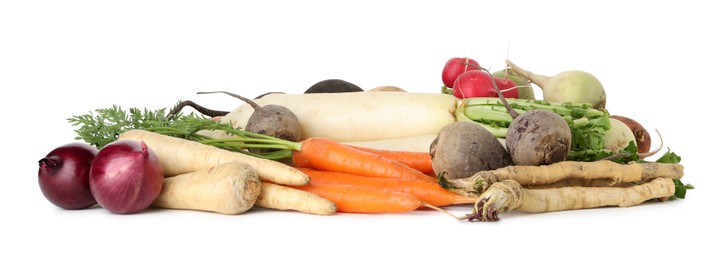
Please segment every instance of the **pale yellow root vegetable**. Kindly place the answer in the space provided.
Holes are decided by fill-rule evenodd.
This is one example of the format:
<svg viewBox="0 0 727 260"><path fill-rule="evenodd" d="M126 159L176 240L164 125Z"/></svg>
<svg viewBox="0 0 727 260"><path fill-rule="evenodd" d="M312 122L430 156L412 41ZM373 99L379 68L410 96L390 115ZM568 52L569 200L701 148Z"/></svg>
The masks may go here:
<svg viewBox="0 0 727 260"><path fill-rule="evenodd" d="M429 153L431 144L437 136L437 134L426 134L428 135L423 135L399 138L354 142L341 142L350 145L375 149L395 151L422 152ZM498 141L505 147L505 138L498 138Z"/></svg>
<svg viewBox="0 0 727 260"><path fill-rule="evenodd" d="M157 199L153 202L152 206L160 208L181 209L208 211L231 215L243 213L251 208L256 202L261 191L261 182L253 168L247 164L238 162L230 162L221 164L210 168L176 176L165 178L161 193Z"/></svg>
<svg viewBox="0 0 727 260"><path fill-rule="evenodd" d="M626 207L636 205L648 200L666 198L674 194L676 188L671 178L658 178L643 184L627 187L571 187L531 190L522 188L520 184L512 179L492 184L479 198L474 207L473 213L461 218L473 221L499 221L498 213L515 210L536 213L613 206Z"/></svg>
<svg viewBox="0 0 727 260"><path fill-rule="evenodd" d="M168 136L142 130L130 130L123 133L119 136L119 140L130 140L143 141L149 148L155 152L163 166L165 176L174 176L199 170L207 169L225 162L243 162L248 164L253 167L260 179L276 183L288 185L304 185L309 183L310 179L307 175L289 166L279 162L250 156L243 154L220 149L215 147L196 142Z"/></svg>
<svg viewBox="0 0 727 260"><path fill-rule="evenodd" d="M494 170L479 172L467 178L448 180L442 180L440 184L456 193L464 195L480 194L494 183L506 180L513 180L524 186L534 186L551 184L568 179L581 179L586 180L607 179L611 180L609 186L621 183L648 181L660 177L672 179L680 179L684 174L682 165L678 164L646 163L617 164L611 161L602 160L594 162L587 162L565 161L548 165L536 166L509 166Z"/></svg>
<svg viewBox="0 0 727 260"><path fill-rule="evenodd" d="M617 153L622 150L628 146L630 142L634 142L636 145L636 140L635 136L629 127L624 123L618 120L612 118L608 118L612 127L609 130L605 132L604 141L604 149L610 150L615 153Z"/></svg>
<svg viewBox="0 0 727 260"><path fill-rule="evenodd" d="M426 134L428 135L423 135L408 137L379 140L355 142L343 142L344 144L362 147L382 150L395 151L420 152L428 153L432 142L437 136L436 134Z"/></svg>
<svg viewBox="0 0 727 260"><path fill-rule="evenodd" d="M263 183L260 195L257 200L256 205L260 207L281 210L293 210L305 213L320 215L331 215L335 213L337 208L334 203L313 193L292 188L268 183Z"/></svg>
<svg viewBox="0 0 727 260"><path fill-rule="evenodd" d="M367 141L407 137L431 134L437 134L440 129L449 124L455 122L454 114L458 100L451 95L435 93L385 92L374 91L368 92L298 94L270 94L254 101L261 106L270 104L281 105L291 110L299 120L302 131L302 139L313 137L322 137L336 141L347 142ZM244 128L254 110L249 104L243 104L222 118L222 122L230 122L233 126ZM213 138L225 137L224 132L199 132Z"/></svg>
<svg viewBox="0 0 727 260"><path fill-rule="evenodd" d="M407 91L403 89L395 86L378 86L380 87L376 87L369 90L367 91L382 91L399 92L405 92Z"/></svg>
<svg viewBox="0 0 727 260"><path fill-rule="evenodd" d="M600 179L582 179L572 178L570 179L566 179L553 183L549 184L537 185L521 185L527 189L542 189L553 188L572 187L576 186L585 187L627 187L640 184L640 182L626 182L616 183L611 179L606 178Z"/></svg>

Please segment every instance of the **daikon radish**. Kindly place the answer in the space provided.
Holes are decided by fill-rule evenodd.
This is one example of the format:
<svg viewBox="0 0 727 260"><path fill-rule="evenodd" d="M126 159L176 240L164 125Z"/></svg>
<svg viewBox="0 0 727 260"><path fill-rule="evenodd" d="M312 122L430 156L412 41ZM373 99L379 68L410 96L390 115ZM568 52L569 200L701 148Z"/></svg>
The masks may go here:
<svg viewBox="0 0 727 260"><path fill-rule="evenodd" d="M269 94L255 101L260 106L271 104L281 105L288 108L297 116L300 122L302 131L302 139L313 137L320 137L343 142L353 142L377 140L435 134L443 127L456 121L454 114L458 100L450 95L435 93L383 92L353 92L348 93L286 94ZM221 122L231 122L233 126L244 128L254 110L249 104L243 104L222 118ZM200 132L205 135L217 138L223 137L225 133L217 132Z"/></svg>
<svg viewBox="0 0 727 260"><path fill-rule="evenodd" d="M344 144L375 149L395 151L422 152L428 153L432 142L437 136L436 134L426 134L428 135L423 135L399 138L388 139L356 142L344 142Z"/></svg>

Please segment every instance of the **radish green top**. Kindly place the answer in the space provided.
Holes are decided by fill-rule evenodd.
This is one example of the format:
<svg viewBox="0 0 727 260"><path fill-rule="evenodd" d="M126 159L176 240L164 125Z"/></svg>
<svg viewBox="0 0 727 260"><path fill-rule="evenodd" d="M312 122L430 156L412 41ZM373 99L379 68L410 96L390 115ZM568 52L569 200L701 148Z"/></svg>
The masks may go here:
<svg viewBox="0 0 727 260"><path fill-rule="evenodd" d="M517 113L521 114L530 110L539 109L552 111L564 118L570 127L573 136L570 151L568 155L568 160L585 161L592 161L611 156L613 152L604 148L605 140L605 132L611 128L608 114L603 111L591 108L591 103L557 103L538 100L506 99ZM497 137L502 138L506 136L508 127L513 120L503 104L499 98L473 98L461 100L455 115L458 121L473 121L479 123Z"/></svg>

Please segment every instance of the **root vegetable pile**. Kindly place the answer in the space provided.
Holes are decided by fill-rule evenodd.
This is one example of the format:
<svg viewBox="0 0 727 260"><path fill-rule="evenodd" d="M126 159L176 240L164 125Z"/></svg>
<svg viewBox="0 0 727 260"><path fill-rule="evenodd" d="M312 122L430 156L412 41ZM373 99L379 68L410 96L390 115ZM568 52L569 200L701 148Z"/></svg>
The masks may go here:
<svg viewBox="0 0 727 260"><path fill-rule="evenodd" d="M489 171L480 172L470 177L456 180L447 180L440 177L440 185L463 195L480 195L472 213L461 218L471 221L499 221L498 214L516 209L533 213L579 209L609 206L617 206L624 207L636 205L648 200L656 199L661 200L683 198L687 189L694 188L690 185L683 185L680 180L684 174L682 165L678 164L681 158L668 151L664 156L655 162L648 162L621 164L605 160L594 162L578 162L566 161L548 165L536 166L511 166Z"/></svg>
<svg viewBox="0 0 727 260"><path fill-rule="evenodd" d="M197 94L224 93L243 99L242 105L228 112L208 109L190 100L179 102L173 109L144 110L133 108L127 111L115 106L68 119L89 149L55 150L39 162L39 184L49 201L62 208L83 209L97 203L112 212L126 214L139 212L150 206L163 209L191 210L236 215L252 210L276 210L319 215L335 215L339 213L379 214L409 212L427 208L453 215L441 207L459 204L472 205L472 212L457 219L473 221L498 221L502 213L514 210L536 213L610 206L628 207L652 200L682 199L693 186L680 182L685 173L679 157L670 150L653 163L643 160L652 154L649 132L636 121L623 116L611 117L605 108L606 95L602 84L591 74L573 69L550 77L537 75L506 61L507 68L492 74L470 58L448 59L442 74L442 93L412 93L396 87L379 87L366 92L357 85L335 79L320 81L300 95L271 91L253 100L224 91L202 92ZM140 152L111 156L129 161L130 167L123 167L124 160L108 164L105 149L120 143L140 144ZM102 192L144 190L142 202L131 201L129 192ZM84 167L62 168L71 165L105 165L104 171L90 171ZM544 100L536 100L530 82L543 88ZM99 176L117 179L98 185ZM187 114L181 112L187 105L198 111ZM137 175L149 182L133 183Z"/></svg>

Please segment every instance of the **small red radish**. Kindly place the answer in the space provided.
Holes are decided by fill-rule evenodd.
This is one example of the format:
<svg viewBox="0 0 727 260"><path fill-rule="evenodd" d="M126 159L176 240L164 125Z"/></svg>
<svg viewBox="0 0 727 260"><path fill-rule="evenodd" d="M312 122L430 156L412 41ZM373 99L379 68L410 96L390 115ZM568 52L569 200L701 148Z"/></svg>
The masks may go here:
<svg viewBox="0 0 727 260"><path fill-rule="evenodd" d="M518 92L518 87L516 82L512 80L505 78L500 78L494 77L495 81L498 87L503 94L506 98L520 98ZM494 96L497 97L497 95ZM494 91L494 86L493 89Z"/></svg>
<svg viewBox="0 0 727 260"><path fill-rule="evenodd" d="M482 97L498 97L493 84L491 76L487 73L481 70L472 70L464 73L457 78L453 85L453 95L458 98L463 99L463 98ZM515 82L511 80L502 78L495 78L498 87L503 94L505 98L518 98L518 90Z"/></svg>
<svg viewBox="0 0 727 260"><path fill-rule="evenodd" d="M453 88L454 83L457 78L463 73L467 71L474 70L478 70L479 65L478 62L472 59L464 57L456 57L448 60L446 63L442 72L442 80L445 86L449 88Z"/></svg>

